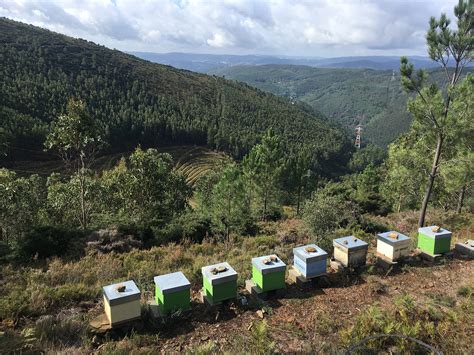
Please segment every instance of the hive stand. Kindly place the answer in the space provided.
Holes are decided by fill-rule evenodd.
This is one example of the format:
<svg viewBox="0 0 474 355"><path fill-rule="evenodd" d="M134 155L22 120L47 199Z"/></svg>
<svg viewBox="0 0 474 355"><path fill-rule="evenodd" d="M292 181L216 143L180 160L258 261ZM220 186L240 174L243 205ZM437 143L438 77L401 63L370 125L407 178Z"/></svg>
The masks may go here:
<svg viewBox="0 0 474 355"><path fill-rule="evenodd" d="M358 268L366 265L366 261L368 249L368 244L364 241L360 239L353 236L348 236L333 240L334 252L334 260L331 260L331 267L337 269L339 272L341 268L340 264L344 268Z"/></svg>
<svg viewBox="0 0 474 355"><path fill-rule="evenodd" d="M429 260L436 259L443 254L449 253L452 234L450 231L441 228L437 226L429 226L427 227L419 228L418 233L418 242L417 246L419 250L422 257Z"/></svg>
<svg viewBox="0 0 474 355"><path fill-rule="evenodd" d="M190 291L191 285L190 283L182 272L173 273L157 276L154 278L155 288L155 302L156 308L151 305L151 308L154 315L158 312L159 316L164 317L168 316L168 315L177 311L186 311L190 309Z"/></svg>
<svg viewBox="0 0 474 355"><path fill-rule="evenodd" d="M286 264L276 255L276 254L252 258L252 280L246 280L246 289L252 297L257 298L261 300L265 300L273 296L280 296L283 294L286 287L285 281L286 275Z"/></svg>
<svg viewBox="0 0 474 355"><path fill-rule="evenodd" d="M202 268L203 282L203 288L201 291L201 301L209 307L213 307L220 304L225 301L231 300L237 298L237 283L238 273L226 262L207 266Z"/></svg>
<svg viewBox="0 0 474 355"><path fill-rule="evenodd" d="M107 320L112 328L141 318L141 307L140 303L141 293L132 279L118 284L113 284L103 287L103 293L104 309Z"/></svg>
<svg viewBox="0 0 474 355"><path fill-rule="evenodd" d="M461 254L468 257L469 258L474 258L474 240L467 240L465 243L459 242L455 244L455 250Z"/></svg>
<svg viewBox="0 0 474 355"><path fill-rule="evenodd" d="M325 251L314 244L304 245L293 249L294 257L294 265L290 266L289 269L288 278L291 283L295 283L299 287L304 288L308 288L314 285L315 281L322 276L327 275L327 261L328 255Z"/></svg>

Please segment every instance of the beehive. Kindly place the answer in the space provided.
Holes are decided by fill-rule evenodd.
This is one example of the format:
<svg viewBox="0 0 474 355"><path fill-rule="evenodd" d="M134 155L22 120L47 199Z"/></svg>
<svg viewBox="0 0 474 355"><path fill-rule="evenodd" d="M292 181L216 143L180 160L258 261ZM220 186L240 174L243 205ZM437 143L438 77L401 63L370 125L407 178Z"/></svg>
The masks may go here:
<svg viewBox="0 0 474 355"><path fill-rule="evenodd" d="M451 238L452 234L450 231L441 228L437 226L429 226L427 227L419 228L418 233L418 247L421 251L431 255L442 254L450 251Z"/></svg>
<svg viewBox="0 0 474 355"><path fill-rule="evenodd" d="M155 298L160 310L163 314L179 310L186 310L190 308L190 291L191 285L190 283L182 272L176 272L167 274L154 277L155 289Z"/></svg>
<svg viewBox="0 0 474 355"><path fill-rule="evenodd" d="M285 288L286 264L279 258L275 255L270 255L252 258L252 281L264 292Z"/></svg>
<svg viewBox="0 0 474 355"><path fill-rule="evenodd" d="M207 266L202 268L203 280L203 287L204 295L213 303L215 303L234 298L237 296L237 281L238 273L226 262Z"/></svg>
<svg viewBox="0 0 474 355"><path fill-rule="evenodd" d="M112 327L126 322L138 319L141 317L141 313L140 298L141 294L134 281L131 280L116 284L113 284L103 287L103 296L105 313L109 322Z"/></svg>
<svg viewBox="0 0 474 355"><path fill-rule="evenodd" d="M387 258L391 261L395 261L402 257L409 255L410 249L411 241L409 237L403 234L393 231L378 234L377 243L377 254Z"/></svg>
<svg viewBox="0 0 474 355"><path fill-rule="evenodd" d="M368 244L360 239L353 236L348 236L333 240L334 252L334 258L341 263L344 267L357 267L362 266L366 264L366 259L368 248Z"/></svg>
<svg viewBox="0 0 474 355"><path fill-rule="evenodd" d="M306 278L312 278L326 274L327 262L328 255L325 251L314 244L310 244L304 246L298 247L293 249L294 259L294 265L299 272Z"/></svg>

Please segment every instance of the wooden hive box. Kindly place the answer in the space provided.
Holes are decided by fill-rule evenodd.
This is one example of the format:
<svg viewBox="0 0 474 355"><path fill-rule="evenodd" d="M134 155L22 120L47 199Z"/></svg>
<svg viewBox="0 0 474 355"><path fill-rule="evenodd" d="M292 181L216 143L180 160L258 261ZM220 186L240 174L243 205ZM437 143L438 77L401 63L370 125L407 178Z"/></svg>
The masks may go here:
<svg viewBox="0 0 474 355"><path fill-rule="evenodd" d="M206 297L210 299L211 303L217 303L226 300L236 298L237 294L237 283L238 273L226 262L202 267L203 283L203 290Z"/></svg>
<svg viewBox="0 0 474 355"><path fill-rule="evenodd" d="M449 252L450 250L452 233L449 231L436 226L429 226L427 227L419 228L418 233L418 241L417 246L421 251L431 255L439 254L443 254Z"/></svg>
<svg viewBox="0 0 474 355"><path fill-rule="evenodd" d="M252 258L252 281L264 292L274 290L286 288L285 280L286 274L286 264L274 254L271 255Z"/></svg>
<svg viewBox="0 0 474 355"><path fill-rule="evenodd" d="M112 327L134 320L141 318L141 307L140 303L141 293L134 281L130 280L121 283L113 284L103 287L103 297L105 313L109 322Z"/></svg>
<svg viewBox="0 0 474 355"><path fill-rule="evenodd" d="M299 272L306 278L312 278L320 276L325 275L327 270L327 262L328 256L327 252L322 249L314 244L308 244L310 245L301 246L293 249L294 259L294 265Z"/></svg>
<svg viewBox="0 0 474 355"><path fill-rule="evenodd" d="M156 302L159 307L160 311L164 314L180 310L186 310L190 309L190 292L191 284L182 272L176 272L154 277L155 289L155 296Z"/></svg>
<svg viewBox="0 0 474 355"><path fill-rule="evenodd" d="M334 258L341 263L344 267L358 267L366 265L366 260L368 248L368 244L362 240L353 236L348 236L333 240L334 252Z"/></svg>
<svg viewBox="0 0 474 355"><path fill-rule="evenodd" d="M391 261L394 262L402 257L408 256L410 252L411 241L409 237L403 234L399 233L395 231L391 231L378 234L377 243L377 254L387 258Z"/></svg>

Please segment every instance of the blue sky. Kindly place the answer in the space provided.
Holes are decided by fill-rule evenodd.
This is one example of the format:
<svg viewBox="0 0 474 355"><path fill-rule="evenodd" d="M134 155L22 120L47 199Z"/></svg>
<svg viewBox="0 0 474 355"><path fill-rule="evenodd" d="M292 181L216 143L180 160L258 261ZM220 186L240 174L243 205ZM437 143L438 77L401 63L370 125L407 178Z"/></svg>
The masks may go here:
<svg viewBox="0 0 474 355"><path fill-rule="evenodd" d="M457 0L260 0L79 0L0 0L0 15L20 21L30 23L72 36L84 38L109 47L127 51L172 52L170 51L225 54L264 54L332 57L337 56L368 55L426 55L425 34L430 16L439 16L443 11L451 16Z"/></svg>

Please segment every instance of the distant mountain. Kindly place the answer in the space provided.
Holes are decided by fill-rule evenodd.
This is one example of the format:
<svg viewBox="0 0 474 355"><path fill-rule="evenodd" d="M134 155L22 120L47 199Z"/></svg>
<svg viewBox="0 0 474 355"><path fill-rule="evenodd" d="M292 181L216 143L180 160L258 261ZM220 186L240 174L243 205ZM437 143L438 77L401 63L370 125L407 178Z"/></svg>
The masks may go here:
<svg viewBox="0 0 474 355"><path fill-rule="evenodd" d="M266 65L270 64L303 65L314 67L345 68L358 68L382 70L398 70L400 65L400 57L392 56L360 56L329 58L311 57L274 56L262 55L224 55L204 54L182 53L160 53L138 52L129 52L132 54L146 60L153 62L172 66L178 68L206 73L214 71L219 69L242 65ZM436 68L437 64L432 62L428 57L413 56L408 58L419 68Z"/></svg>
<svg viewBox="0 0 474 355"><path fill-rule="evenodd" d="M349 133L353 134L354 127L361 123L363 127L362 140L372 142L382 147L386 146L390 143L400 134L409 128L411 120L406 108L407 96L401 88L399 70L346 69L324 68L314 68L306 66L282 65L262 65L260 66L237 66L215 70L213 74L223 76L243 82L269 92L295 100L300 100L308 104L336 122L346 127ZM444 75L440 70L430 71L430 80L439 81L444 80ZM353 62L349 58L340 60L340 65L347 65Z"/></svg>
<svg viewBox="0 0 474 355"><path fill-rule="evenodd" d="M86 102L91 114L104 125L107 140L112 150L123 151L140 144L147 146L170 144L190 144L203 145L228 152L238 159L255 145L266 130L271 128L280 136L289 151L295 151L303 145L310 146L328 173L346 163L350 153L351 143L341 130L329 124L325 118L304 104L293 104L288 100L233 81L148 62L128 54L86 41L69 37L30 25L0 18L0 127L6 135L9 146L27 154L43 151L42 143L52 119L62 113L70 96L80 98ZM7 158L15 159L10 153Z"/></svg>

